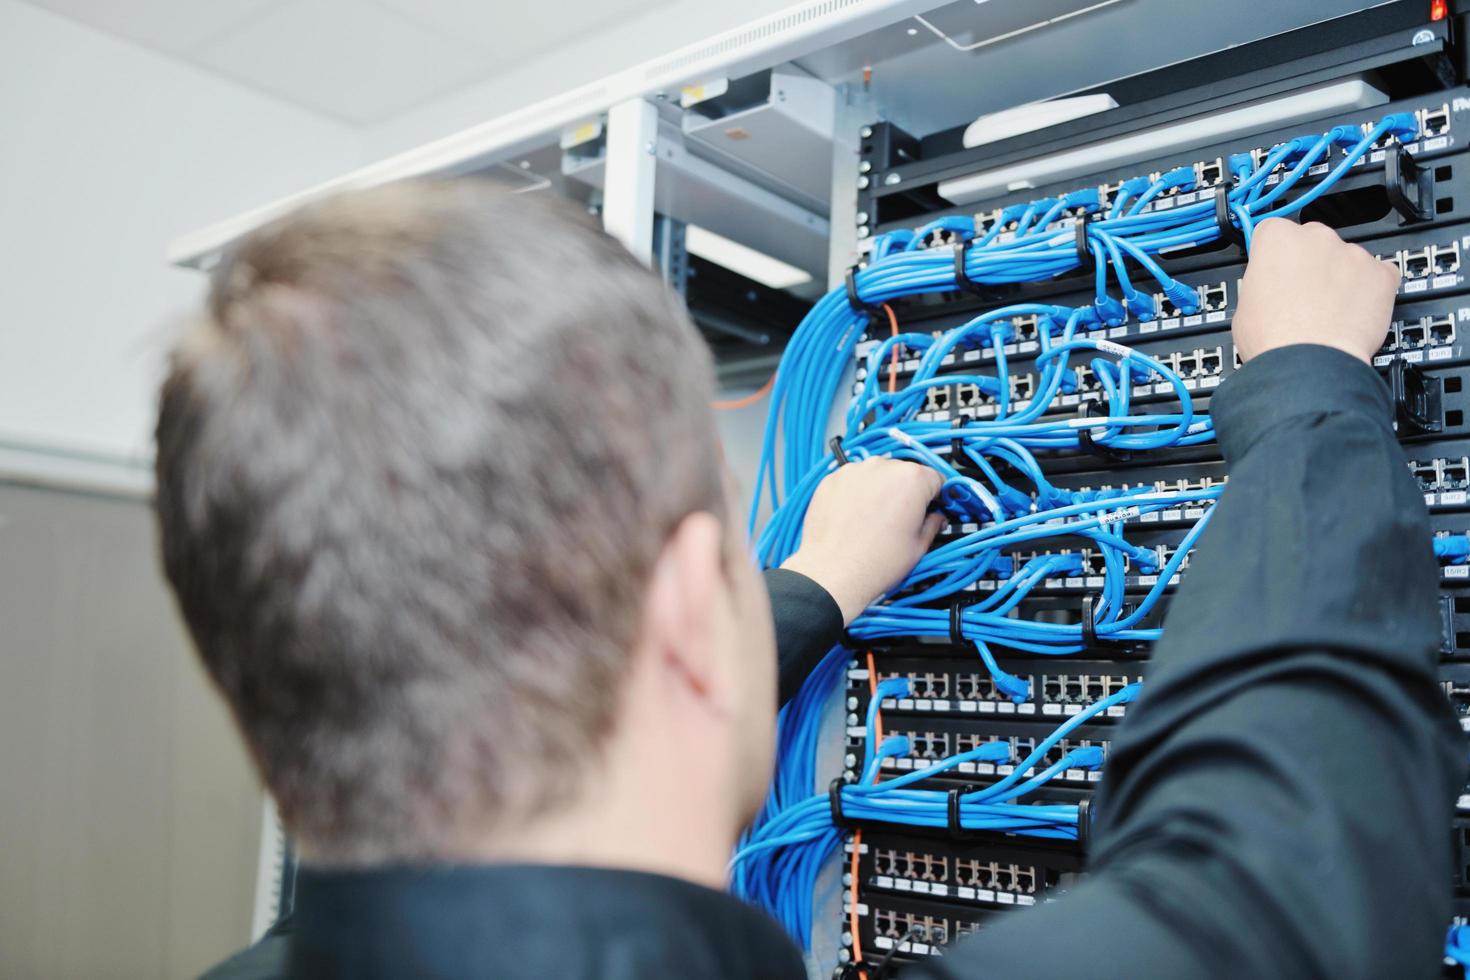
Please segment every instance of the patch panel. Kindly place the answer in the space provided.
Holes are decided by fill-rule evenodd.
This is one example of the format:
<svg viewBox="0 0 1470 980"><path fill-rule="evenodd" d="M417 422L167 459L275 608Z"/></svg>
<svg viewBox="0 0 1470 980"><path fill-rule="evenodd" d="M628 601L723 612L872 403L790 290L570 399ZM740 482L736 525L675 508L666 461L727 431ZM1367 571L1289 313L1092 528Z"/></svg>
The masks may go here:
<svg viewBox="0 0 1470 980"><path fill-rule="evenodd" d="M1409 238L1401 236L1367 245L1382 260L1397 265L1402 277L1399 290L1401 296L1414 297L1422 294L1464 291L1466 279L1462 273L1462 254L1470 245L1460 227L1439 230L1427 230ZM1403 242L1406 247L1392 247Z"/></svg>
<svg viewBox="0 0 1470 980"><path fill-rule="evenodd" d="M1223 159L1218 156L1138 174L1150 183L1158 181L1165 171L1186 168L1194 173L1189 187L1168 187L1143 207L1143 213L1166 210L1206 200L1215 187L1226 182ZM1452 126L1452 118L1447 104L1440 108L1415 110L1420 130L1420 139L1409 144L1414 154L1427 159L1452 149L1447 141L1440 141ZM999 242L1007 241L1019 229L1019 220L1005 217L1005 209L999 207L971 215L977 237L994 232ZM1364 170L1382 169L1386 150L1399 144L1396 136L1388 134L1372 144L1375 151L1358 164ZM1117 202L1126 181L1114 180L1095 185L1104 214ZM960 240L952 231L940 229L928 235L920 247L951 247ZM1047 231L1063 231L1079 209L1069 209L1045 226ZM1248 152L1255 166L1260 166L1277 144L1256 146ZM1320 164L1311 170L1302 184L1302 190L1309 189L1314 179L1328 172L1329 166ZM1377 122L1358 123L1365 134ZM1451 179L1450 172L1435 175L1443 182ZM1434 140L1433 150L1426 152L1423 145ZM1278 174L1267 180L1268 186L1277 183ZM1089 185L1079 182L1069 186L1068 190ZM881 225L879 231L892 230Z"/></svg>
<svg viewBox="0 0 1470 980"><path fill-rule="evenodd" d="M933 778L937 781L956 780L982 784L1009 775L1055 727L1055 722L995 720L977 728L961 720L936 716L921 720L911 719L901 712L885 712L884 736L902 735L909 739L910 751L907 756L883 758L879 766L879 780L902 773L929 768L939 760L993 744L1002 743L1009 749L1010 763L966 762ZM1106 756L1110 743L1105 728L1089 723L1078 728L1046 751L1039 762L1021 773L1028 777L1062 760L1071 750L1098 747ZM1062 787L1085 788L1098 782L1101 774L1092 770L1068 769L1059 773L1045 791L1050 794ZM847 754L849 779L859 778L866 738L861 725L850 727ZM1077 697L1085 697L1085 692L1079 689Z"/></svg>
<svg viewBox="0 0 1470 980"><path fill-rule="evenodd" d="M953 855L935 853L932 841L910 841L908 847L875 847L867 849L860 859L859 874L865 886L879 891L925 895L966 903L1001 905L1031 905L1041 890L1059 881L1061 873L1043 863L1027 860L1011 851L997 858L997 854Z"/></svg>
<svg viewBox="0 0 1470 980"><path fill-rule="evenodd" d="M952 942L980 928L997 914L1038 904L1045 895L1072 887L1078 879L1081 859L1061 847L996 845L966 840L943 840L912 834L888 835L883 845L858 844L856 876L861 897L855 909L844 905L844 945L851 947L851 921L856 917L861 948L885 953L898 944L897 961L904 962L943 953L942 944L934 941L940 933ZM844 869L843 885L852 885L854 872ZM851 863L853 846L850 841L843 852Z"/></svg>
<svg viewBox="0 0 1470 980"><path fill-rule="evenodd" d="M902 951L920 955L937 955L950 938L955 922L949 915L917 912L877 907L869 915L872 932L871 945L882 951L897 945Z"/></svg>
<svg viewBox="0 0 1470 980"><path fill-rule="evenodd" d="M922 715L989 716L1038 717L1069 716L1143 678L1145 666L1142 662L1069 660L1039 663L1002 657L999 662L1007 671L1032 687L1033 701L1018 706L1000 690L975 657L954 658L920 646L886 649L878 673L879 681L902 676L910 681L911 697L885 700L883 711ZM853 724L864 715L869 701L867 669L853 666L848 671L847 706ZM1100 724L1124 717L1127 705L1118 705L1097 719Z"/></svg>
<svg viewBox="0 0 1470 980"><path fill-rule="evenodd" d="M1398 261L1405 251L1417 253L1425 262L1455 271L1405 281L1390 335L1375 362L1382 367L1397 359L1416 364L1452 364L1470 360L1470 351L1462 341L1458 325L1470 318L1470 307L1460 297L1467 285L1457 258L1468 247L1462 239L1470 239L1470 226L1419 233L1439 239L1411 249L1389 248L1406 241L1406 235L1385 239L1382 255ZM1147 322L1132 320L1105 332L1108 339L1126 343L1156 358L1180 349L1186 358L1198 347L1222 346L1222 361L1218 375L1222 379L1239 365L1228 336L1241 266L1218 270L1215 280L1195 285L1208 309L1189 317L1166 316ZM899 316L904 331L938 334L968 320L973 314L929 314L911 323L907 309ZM994 372L995 352L988 347L964 352L942 367L940 374L981 371ZM1004 346L1012 372L1025 373L1040 347L1034 340L1017 340ZM961 408L971 408L983 418L995 401L973 387ZM1062 406L1073 405L1098 388L1087 369L1079 379L1079 394L1058 400ZM870 339L859 345L854 391L859 390L868 370L863 361L879 339ZM1090 303L1090 294L1069 293L1045 298L1065 306ZM917 357L903 360L894 376L902 384L919 364ZM1026 329L1035 332L1034 318L1027 318ZM1196 391L1202 385L1204 376L1195 380ZM1194 338L1193 344L1180 338Z"/></svg>
<svg viewBox="0 0 1470 980"><path fill-rule="evenodd" d="M1470 510L1470 440L1456 440L1452 439L1416 445L1406 452L1408 469L1419 484L1427 505L1433 510Z"/></svg>

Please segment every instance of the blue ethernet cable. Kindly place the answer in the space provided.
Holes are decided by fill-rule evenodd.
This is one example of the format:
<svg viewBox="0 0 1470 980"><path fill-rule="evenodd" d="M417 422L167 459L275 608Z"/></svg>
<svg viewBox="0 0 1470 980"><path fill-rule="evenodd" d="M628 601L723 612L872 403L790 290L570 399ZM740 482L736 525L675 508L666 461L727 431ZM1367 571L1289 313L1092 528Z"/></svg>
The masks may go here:
<svg viewBox="0 0 1470 980"><path fill-rule="evenodd" d="M805 948L810 948L813 887L822 863L840 846L842 833L834 824L829 795L818 793L790 806L748 833L731 860L732 890L768 909ZM1039 838L1076 839L1079 808L1069 804L1021 804L1012 802L1046 786L1053 779L1070 769L1097 770L1104 761L1100 747L1072 748L1054 763L1042 765L1047 754L1072 731L1115 706L1134 701L1140 688L1136 683L1098 701L1057 727L1005 776L989 786L959 795L959 823L966 830L988 830ZM942 790L918 788L935 777L969 763L1001 763L1011 758L1008 742L994 741L932 764L877 783L877 765L866 766L862 781L840 788L840 807L844 818L855 821L937 829L949 827L949 796ZM873 756L877 758L907 747L890 737Z"/></svg>
<svg viewBox="0 0 1470 980"><path fill-rule="evenodd" d="M1470 978L1470 925L1458 922L1451 925L1447 931L1445 945L1445 958L1460 966L1467 978Z"/></svg>

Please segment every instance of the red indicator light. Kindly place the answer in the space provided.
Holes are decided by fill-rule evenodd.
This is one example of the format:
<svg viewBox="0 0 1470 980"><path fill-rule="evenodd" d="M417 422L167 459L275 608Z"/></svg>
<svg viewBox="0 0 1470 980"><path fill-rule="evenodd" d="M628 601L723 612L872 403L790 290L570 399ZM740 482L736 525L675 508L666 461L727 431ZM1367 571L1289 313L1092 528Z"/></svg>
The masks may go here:
<svg viewBox="0 0 1470 980"><path fill-rule="evenodd" d="M1430 9L1430 22L1436 22L1445 19L1448 13L1448 5L1447 0L1431 0Z"/></svg>

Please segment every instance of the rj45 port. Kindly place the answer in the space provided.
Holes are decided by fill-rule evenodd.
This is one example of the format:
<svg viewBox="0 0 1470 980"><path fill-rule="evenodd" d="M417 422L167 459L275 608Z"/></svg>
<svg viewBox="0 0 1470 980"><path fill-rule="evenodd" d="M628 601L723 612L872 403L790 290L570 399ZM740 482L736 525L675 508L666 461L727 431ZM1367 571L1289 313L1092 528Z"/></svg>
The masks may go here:
<svg viewBox="0 0 1470 980"><path fill-rule="evenodd" d="M1426 327L1428 340L1430 344L1446 344L1452 342L1455 336L1455 321L1453 316L1446 315L1438 317L1432 317L1427 319Z"/></svg>
<svg viewBox="0 0 1470 980"><path fill-rule="evenodd" d="M1420 136L1426 138L1443 134L1449 131L1451 123L1451 116L1448 104L1443 104L1440 108L1423 110L1420 116Z"/></svg>
<svg viewBox="0 0 1470 980"><path fill-rule="evenodd" d="M1433 270L1437 274L1446 274L1458 271L1460 264L1460 243L1456 241L1449 244L1433 246L1431 250Z"/></svg>
<svg viewBox="0 0 1470 980"><path fill-rule="evenodd" d="M1401 265L1403 276L1408 279L1422 278L1430 273L1431 265L1430 249L1427 247L1416 250L1401 253Z"/></svg>

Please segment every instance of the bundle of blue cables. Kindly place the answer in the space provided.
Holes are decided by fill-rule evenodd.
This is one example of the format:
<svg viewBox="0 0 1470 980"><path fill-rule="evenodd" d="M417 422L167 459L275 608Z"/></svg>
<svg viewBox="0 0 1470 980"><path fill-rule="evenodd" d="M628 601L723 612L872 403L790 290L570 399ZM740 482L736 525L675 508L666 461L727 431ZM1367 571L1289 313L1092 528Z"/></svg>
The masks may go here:
<svg viewBox="0 0 1470 980"><path fill-rule="evenodd" d="M1183 314L1199 312L1198 292L1168 275L1153 256L1216 241L1223 233L1212 198L1165 209L1148 209L1160 195L1193 189L1193 168L1124 181L1110 201L1094 187L1005 209L981 231L973 218L953 215L875 239L867 266L815 304L793 335L775 377L750 518L752 532L765 505L772 513L755 546L762 564L774 568L798 549L805 511L818 484L844 461L883 455L930 465L944 477L940 500L951 530L888 598L868 608L848 629L854 644L929 637L971 644L1003 694L1019 703L1031 697L1027 683L999 668L992 649L1051 656L1083 652L1087 633L1129 643L1156 640L1161 631L1143 625L1203 530L1220 488L1163 492L1151 486L1089 490L1060 489L1047 479L1035 455L1083 450L1086 442L1114 451L1142 452L1213 441L1209 417L1195 412L1189 387L1168 367L1146 354L1099 337L1108 328L1157 316L1154 295L1137 289L1126 265L1132 261ZM817 872L842 841L828 795L815 795L817 735L823 707L845 673L852 654L840 646L830 652L779 716L778 769L767 802L732 862L732 888L771 911L809 949L812 891ZM1225 207L1249 246L1254 224L1295 214L1336 185L1383 138L1413 139L1419 129L1413 115L1399 112L1363 129L1346 126L1289 140L1260 155L1230 155ZM830 408L876 307L904 297L957 291L955 248L934 246L955 239L967 280L985 285L1034 282L1077 271L1090 259L1096 288L1092 304L1075 308L1028 302L990 310L941 335L898 332L873 344L834 447L825 442ZM876 781L882 757L908 754L906 738L876 739L874 695L861 780L840 789L840 813L852 821L922 827L947 826L946 794L914 785L966 762L1002 760L1009 748L994 743L886 781ZM963 827L1043 837L1076 837L1077 807L1017 803L1065 768L1096 768L1102 753L1078 750L1030 775L1045 751L1041 745L1008 776L962 799ZM1082 542L1103 559L1104 583L1090 626L1021 619L1020 605L1049 579L1080 574L1080 557L1070 549L1014 561L1016 546L1058 538ZM1181 506L1199 515L1168 559L1126 540L1128 522ZM1006 351L1021 317L1037 323L1036 391L1024 404L1012 399ZM953 426L924 412L934 389L972 386L994 403L989 417ZM1085 360L1107 412L1078 418L1049 414L1058 397L1079 391L1078 364ZM1076 715L1041 744L1050 749L1072 727L1136 696L1136 684ZM1169 412L1133 407L1133 390L1160 391L1160 383L1178 402ZM1129 570L1156 575L1147 593L1129 609L1124 602L1124 577ZM901 356L912 367L900 389L892 364ZM1286 200L1323 163L1328 171L1304 191ZM995 366L994 376L978 371L981 354ZM1077 222L1085 219L1085 250L1079 251ZM1109 274L1122 299L1109 294Z"/></svg>
<svg viewBox="0 0 1470 980"><path fill-rule="evenodd" d="M990 786L958 795L958 812L961 828L1057 839L1077 839L1078 807L1073 804L1030 805L1014 803L1068 770L1096 771L1105 762L1102 749L1095 746L1072 748L1047 765L1043 760L1070 732L1114 707L1133 701L1141 687L1136 683L1098 701L1060 725L1020 761L1011 760L1009 743L993 742L880 783L877 776L882 759L909 755L909 739L895 735L879 742L876 725L881 704L888 699L909 696L908 680L894 677L877 684L867 712L865 754L860 780L840 787L838 810L844 822L877 822L900 826L950 828L950 796L940 790L914 788L915 784L969 763L1015 763L1011 771ZM805 792L800 800L778 810L744 838L731 863L733 890L769 909L806 949L810 946L813 889L822 863L837 849L843 830L836 824L832 796Z"/></svg>
<svg viewBox="0 0 1470 980"><path fill-rule="evenodd" d="M1470 925L1459 923L1455 923L1449 929L1446 936L1445 958L1460 966L1466 976L1470 978Z"/></svg>

